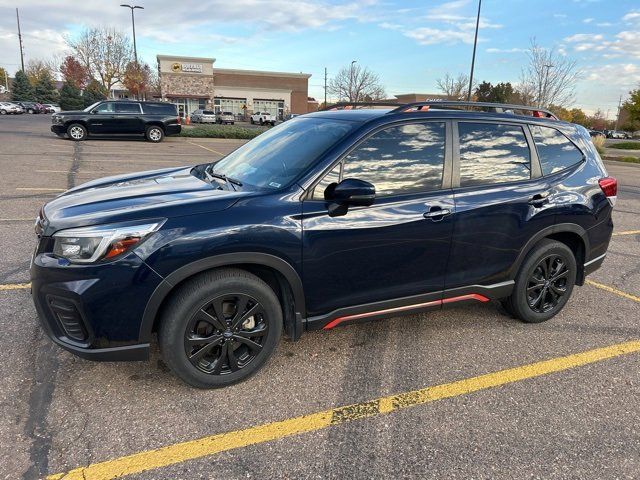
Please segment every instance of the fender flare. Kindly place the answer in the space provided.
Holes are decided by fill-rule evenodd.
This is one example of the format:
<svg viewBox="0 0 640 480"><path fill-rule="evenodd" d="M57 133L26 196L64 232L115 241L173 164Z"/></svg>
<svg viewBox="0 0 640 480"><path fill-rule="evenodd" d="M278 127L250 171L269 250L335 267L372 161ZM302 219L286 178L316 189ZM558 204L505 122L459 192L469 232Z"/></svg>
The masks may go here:
<svg viewBox="0 0 640 480"><path fill-rule="evenodd" d="M537 242L550 235L558 233L575 233L582 239L585 250L585 260L590 250L590 245L587 231L580 225L572 223L563 223L550 226L543 229L530 238L521 250L516 260L510 270L508 278L514 280L526 256ZM584 265L577 265L579 272L584 268Z"/></svg>
<svg viewBox="0 0 640 480"><path fill-rule="evenodd" d="M296 270L290 263L279 257L269 254L257 252L247 252L245 253L236 253L222 254L197 260L181 267L170 274L158 285L148 301L143 316L139 333L139 342L149 342L156 317L161 305L164 300L178 283L196 274L213 268L243 264L261 265L272 268L280 273L288 282L292 289L296 316L300 318L306 316L306 310L304 292L302 282Z"/></svg>

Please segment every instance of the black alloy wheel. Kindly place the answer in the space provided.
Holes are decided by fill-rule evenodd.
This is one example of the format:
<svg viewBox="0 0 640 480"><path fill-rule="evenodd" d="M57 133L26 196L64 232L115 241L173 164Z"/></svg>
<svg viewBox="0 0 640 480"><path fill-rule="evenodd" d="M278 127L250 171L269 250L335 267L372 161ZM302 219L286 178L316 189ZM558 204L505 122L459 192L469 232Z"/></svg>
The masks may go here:
<svg viewBox="0 0 640 480"><path fill-rule="evenodd" d="M238 293L219 296L206 304L192 315L185 332L184 343L185 352L191 364L204 373L212 375L226 375L244 368L251 363L263 349L263 342L268 333L269 327L265 310L259 302L250 295Z"/></svg>
<svg viewBox="0 0 640 480"><path fill-rule="evenodd" d="M567 280L570 272L562 256L556 254L552 254L542 259L535 268L528 281L527 288L527 299L529 307L535 312L540 313L545 313L554 309L558 304L560 300L567 292Z"/></svg>

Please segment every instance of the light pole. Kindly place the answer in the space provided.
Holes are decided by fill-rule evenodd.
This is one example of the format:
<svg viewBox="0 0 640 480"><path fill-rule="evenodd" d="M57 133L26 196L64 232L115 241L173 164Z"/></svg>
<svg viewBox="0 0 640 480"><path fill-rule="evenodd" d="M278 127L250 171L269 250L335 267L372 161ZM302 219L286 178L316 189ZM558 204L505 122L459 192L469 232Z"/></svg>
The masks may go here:
<svg viewBox="0 0 640 480"><path fill-rule="evenodd" d="M135 5L133 6L126 4L122 4L119 6L128 8L131 10L131 14L133 31L134 54L134 58L136 65L138 64L137 53L136 42L135 23L134 10L137 9L144 9L144 7Z"/></svg>
<svg viewBox="0 0 640 480"><path fill-rule="evenodd" d="M545 64L544 66L543 64L543 69L547 69L544 75L544 82L540 84L539 90L538 103L538 107L543 107L542 103L543 99L543 93L546 98L546 95L547 85L548 81L549 69L554 67L554 65L550 64Z"/></svg>
<svg viewBox="0 0 640 480"><path fill-rule="evenodd" d="M349 93L350 101L353 102L357 102L358 100L357 96L353 101L352 99L353 93L353 89L354 77L353 79L354 71L354 64L358 62L356 60L352 60L350 70L350 76Z"/></svg>
<svg viewBox="0 0 640 480"><path fill-rule="evenodd" d="M473 51L469 82L468 94L467 101L471 102L471 97L473 81L475 61L477 43L479 26L480 17L481 9L481 0L478 0L478 7L476 23L475 32Z"/></svg>

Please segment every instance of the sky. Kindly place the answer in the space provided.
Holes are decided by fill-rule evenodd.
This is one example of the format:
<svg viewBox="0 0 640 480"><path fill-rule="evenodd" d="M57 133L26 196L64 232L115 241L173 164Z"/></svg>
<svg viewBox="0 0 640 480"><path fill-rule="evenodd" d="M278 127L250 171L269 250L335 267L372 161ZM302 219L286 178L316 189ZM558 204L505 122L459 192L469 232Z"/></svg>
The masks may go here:
<svg viewBox="0 0 640 480"><path fill-rule="evenodd" d="M197 1L137 0L144 10L136 10L136 33L139 58L154 66L156 54L214 57L216 67L310 73L309 94L323 100L324 67L330 77L353 60L379 74L388 95L407 93L437 93L436 80L447 74L469 73L478 0L455 0L451 1L339 0L201 0ZM541 46L576 60L582 74L576 93L575 105L591 112L599 108L611 118L615 116L619 98L640 85L640 0L483 0L474 80L517 83L532 37ZM119 6L122 1L69 1L0 0L0 65L13 74L20 64L15 13L15 7L19 7L26 61L34 59L62 58L67 51L65 39L90 26L111 26L131 33L130 10Z"/></svg>

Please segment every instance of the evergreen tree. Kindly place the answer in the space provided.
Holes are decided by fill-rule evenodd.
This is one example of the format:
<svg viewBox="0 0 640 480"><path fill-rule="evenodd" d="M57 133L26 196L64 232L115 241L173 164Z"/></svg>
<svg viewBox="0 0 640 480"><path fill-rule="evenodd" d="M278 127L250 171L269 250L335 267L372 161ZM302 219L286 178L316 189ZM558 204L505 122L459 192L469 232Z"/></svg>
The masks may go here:
<svg viewBox="0 0 640 480"><path fill-rule="evenodd" d="M62 110L81 110L84 106L83 99L78 88L71 83L65 82L60 92L60 106Z"/></svg>
<svg viewBox="0 0 640 480"><path fill-rule="evenodd" d="M40 103L47 104L57 103L59 95L52 78L49 72L43 72L36 80L34 87L34 96L36 101Z"/></svg>
<svg viewBox="0 0 640 480"><path fill-rule="evenodd" d="M22 70L18 70L16 74L13 82L12 89L12 100L17 101L34 101L34 93L33 88L28 78Z"/></svg>
<svg viewBox="0 0 640 480"><path fill-rule="evenodd" d="M106 92L100 83L93 78L89 83L84 91L83 96L84 106L86 107L98 101L103 100L107 98Z"/></svg>

